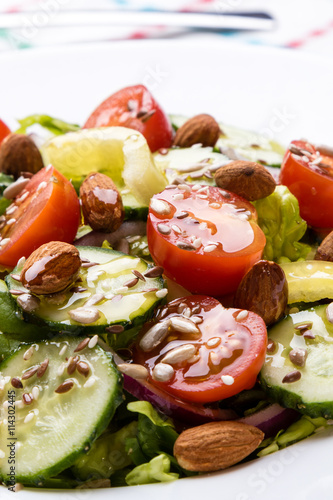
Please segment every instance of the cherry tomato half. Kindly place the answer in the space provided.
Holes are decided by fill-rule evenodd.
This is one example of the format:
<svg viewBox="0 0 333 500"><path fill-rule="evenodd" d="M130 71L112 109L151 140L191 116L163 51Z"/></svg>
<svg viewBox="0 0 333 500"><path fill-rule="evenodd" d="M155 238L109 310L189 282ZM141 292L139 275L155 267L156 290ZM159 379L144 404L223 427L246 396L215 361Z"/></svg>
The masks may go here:
<svg viewBox="0 0 333 500"><path fill-rule="evenodd" d="M7 125L0 119L0 146L2 142L11 132Z"/></svg>
<svg viewBox="0 0 333 500"><path fill-rule="evenodd" d="M186 401L201 403L207 403L227 398L253 386L265 359L267 340L267 333L264 321L253 312L232 308L226 309L216 299L206 296L190 296L173 301L166 305L159 323L169 324L169 330L166 337L161 343L149 350L149 339L145 342L150 329L154 323L150 322L141 332L134 349L133 361L147 367L149 374L149 381L162 389L166 392ZM178 352L178 360L180 349L185 353L182 360L178 361L176 348ZM186 333L186 323L192 325Z"/></svg>
<svg viewBox="0 0 333 500"><path fill-rule="evenodd" d="M219 296L234 292L245 273L260 259L266 242L264 234L257 224L257 214L252 204L240 197L217 187L180 185L165 190L151 198L147 227L147 233L149 249L154 261L164 268L166 275L191 292Z"/></svg>
<svg viewBox="0 0 333 500"><path fill-rule="evenodd" d="M285 156L281 167L280 182L284 185L288 187L298 200L300 208L300 216L310 225L316 228L333 228L333 212L331 208L333 197L333 157L325 156L318 153L313 145L303 141L292 141L291 145Z"/></svg>
<svg viewBox="0 0 333 500"><path fill-rule="evenodd" d="M71 243L75 237L80 221L80 205L75 190L69 181L52 166L44 168L34 175L26 186L7 209L5 217L5 224L1 231L0 252L0 265L14 267L21 256L28 257L38 246L53 240Z"/></svg>
<svg viewBox="0 0 333 500"><path fill-rule="evenodd" d="M162 148L170 148L173 134L171 124L169 119L147 88L141 84L136 86L126 87L112 95L99 105L90 116L84 126L84 128L92 128L108 126L121 126L131 128L136 130L143 134L152 152Z"/></svg>

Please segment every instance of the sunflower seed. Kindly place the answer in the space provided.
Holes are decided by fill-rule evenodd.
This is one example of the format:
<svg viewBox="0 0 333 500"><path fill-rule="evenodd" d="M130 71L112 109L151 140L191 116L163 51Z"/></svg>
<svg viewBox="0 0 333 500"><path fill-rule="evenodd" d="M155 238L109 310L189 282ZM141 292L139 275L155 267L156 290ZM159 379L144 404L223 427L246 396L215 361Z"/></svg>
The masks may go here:
<svg viewBox="0 0 333 500"><path fill-rule="evenodd" d="M80 342L74 351L75 352L79 352L83 350L88 345L90 341L90 339L91 338L87 337L85 339Z"/></svg>
<svg viewBox="0 0 333 500"><path fill-rule="evenodd" d="M58 386L58 388L54 391L58 394L63 394L68 392L74 387L74 383L73 380L69 379L68 379Z"/></svg>
<svg viewBox="0 0 333 500"><path fill-rule="evenodd" d="M23 355L23 359L25 360L29 360L32 356L34 352L34 346L32 346L28 348Z"/></svg>
<svg viewBox="0 0 333 500"><path fill-rule="evenodd" d="M49 359L47 357L40 365L37 372L37 377L40 378L44 375L48 367L49 363Z"/></svg>
<svg viewBox="0 0 333 500"><path fill-rule="evenodd" d="M88 346L91 350L93 348L97 345L98 341L98 337L99 339L98 335L94 335L90 340L88 344Z"/></svg>
<svg viewBox="0 0 333 500"><path fill-rule="evenodd" d="M38 400L40 391L38 387L36 386L35 385L32 389L31 394L32 392L33 399L37 401Z"/></svg>
<svg viewBox="0 0 333 500"><path fill-rule="evenodd" d="M90 307L95 305L99 303L104 299L105 299L105 295L101 293L98 293L93 295L85 302L84 307Z"/></svg>
<svg viewBox="0 0 333 500"><path fill-rule="evenodd" d="M33 420L34 416L35 416L33 412L29 412L24 419L24 423L28 423Z"/></svg>
<svg viewBox="0 0 333 500"><path fill-rule="evenodd" d="M152 198L150 202L150 208L155 212L160 215L169 215L171 211L171 209L170 205L166 202L157 198Z"/></svg>
<svg viewBox="0 0 333 500"><path fill-rule="evenodd" d="M89 307L79 307L73 310L69 311L69 314L70 318L79 323L86 324L94 323L94 322L98 320L100 316L100 311L99 313L98 309L93 306Z"/></svg>
<svg viewBox="0 0 333 500"><path fill-rule="evenodd" d="M38 298L28 293L24 293L17 297L17 302L24 311L28 312L32 312L38 309L40 302Z"/></svg>
<svg viewBox="0 0 333 500"><path fill-rule="evenodd" d="M147 379L148 375L148 370L143 366L139 364L129 363L122 363L118 365L117 366L118 370L123 373L135 379Z"/></svg>
<svg viewBox="0 0 333 500"><path fill-rule="evenodd" d="M22 177L19 177L16 181L9 185L3 192L3 196L7 199L11 200L17 197L22 191L28 183L30 179L26 179Z"/></svg>
<svg viewBox="0 0 333 500"><path fill-rule="evenodd" d="M167 352L165 356L162 358L161 362L173 365L181 362L186 361L196 354L196 347L192 344L184 344L171 350Z"/></svg>
<svg viewBox="0 0 333 500"><path fill-rule="evenodd" d="M174 370L172 366L168 364L164 363L160 363L156 364L153 370L152 375L153 379L160 382L166 382L170 380L171 380L174 375Z"/></svg>
<svg viewBox="0 0 333 500"><path fill-rule="evenodd" d="M139 344L141 349L145 352L149 352L153 350L157 346L165 339L169 332L170 320L167 320L157 323L153 326L145 333L141 339Z"/></svg>
<svg viewBox="0 0 333 500"><path fill-rule="evenodd" d="M331 323L333 323L333 302L332 302L327 306L326 310L326 314L327 320Z"/></svg>
<svg viewBox="0 0 333 500"><path fill-rule="evenodd" d="M177 331L181 333L199 334L199 329L195 323L189 319L187 318L174 316L170 318L170 323L172 328Z"/></svg>

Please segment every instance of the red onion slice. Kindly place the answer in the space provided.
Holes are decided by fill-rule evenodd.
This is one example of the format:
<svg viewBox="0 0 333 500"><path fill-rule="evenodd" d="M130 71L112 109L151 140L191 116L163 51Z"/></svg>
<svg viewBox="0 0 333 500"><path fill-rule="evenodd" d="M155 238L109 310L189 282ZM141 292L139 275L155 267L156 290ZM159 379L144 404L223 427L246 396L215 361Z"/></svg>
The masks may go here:
<svg viewBox="0 0 333 500"><path fill-rule="evenodd" d="M280 405L275 403L249 416L239 419L239 421L256 427L264 432L266 438L274 436L282 429L285 429L294 422L300 418L300 414L294 410L281 407Z"/></svg>
<svg viewBox="0 0 333 500"><path fill-rule="evenodd" d="M166 415L189 425L198 425L212 421L223 420L233 420L237 417L236 413L232 410L213 409L202 405L189 403L176 399L148 382L131 378L128 375L124 375L124 389L140 400L148 401L158 410Z"/></svg>

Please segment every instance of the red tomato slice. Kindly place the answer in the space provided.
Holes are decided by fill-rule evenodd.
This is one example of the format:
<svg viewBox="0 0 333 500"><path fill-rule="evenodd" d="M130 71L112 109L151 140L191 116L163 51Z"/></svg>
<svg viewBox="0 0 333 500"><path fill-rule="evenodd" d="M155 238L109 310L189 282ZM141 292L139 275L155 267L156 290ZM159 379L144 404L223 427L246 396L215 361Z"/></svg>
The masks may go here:
<svg viewBox="0 0 333 500"><path fill-rule="evenodd" d="M28 257L38 246L53 240L71 243L75 237L80 221L80 205L75 190L69 181L52 166L50 166L41 170L33 176L25 188L7 209L5 217L5 224L1 231L0 252L0 265L14 267L21 256Z"/></svg>
<svg viewBox="0 0 333 500"><path fill-rule="evenodd" d="M7 125L0 119L0 145L2 142L11 132Z"/></svg>
<svg viewBox="0 0 333 500"><path fill-rule="evenodd" d="M266 241L263 233L256 222L257 215L253 205L239 196L216 187L183 185L167 189L151 198L147 227L147 234L150 253L157 264L163 267L167 276L193 293L200 293L217 296L234 292L244 275L261 256Z"/></svg>
<svg viewBox="0 0 333 500"><path fill-rule="evenodd" d="M152 152L162 148L167 148L171 147L173 134L171 124L169 119L147 88L141 84L136 86L128 87L121 90L112 95L99 105L96 109L90 116L84 126L84 128L92 128L108 126L121 126L131 128L136 130L143 134Z"/></svg>
<svg viewBox="0 0 333 500"><path fill-rule="evenodd" d="M256 314L248 311L230 308L226 309L216 299L205 296L190 296L185 298L178 299L166 305L160 317L160 322L169 322L169 331L166 338L151 351L147 351L147 343L143 344L142 339L153 323L146 325L140 335L135 346L133 358L134 362L144 365L149 371L149 381L171 394L186 401L201 403L207 403L227 398L253 386L265 359L267 340L267 331L264 321ZM187 359L177 362L174 349L178 349L182 346L192 346L193 355ZM161 381L158 370L157 364L168 365L168 370L171 365L174 371L169 380ZM186 327L179 328L179 321L188 322L197 327L197 333L186 333ZM146 353L140 346L145 347Z"/></svg>
<svg viewBox="0 0 333 500"><path fill-rule="evenodd" d="M319 154L314 146L304 141L292 141L290 148L295 147L294 151L299 150L305 152L296 154L288 150L285 156L281 167L280 180L281 184L287 186L291 192L295 195L298 200L300 208L300 216L310 225L316 228L333 228L333 212L331 208L333 196L333 157L325 156Z"/></svg>

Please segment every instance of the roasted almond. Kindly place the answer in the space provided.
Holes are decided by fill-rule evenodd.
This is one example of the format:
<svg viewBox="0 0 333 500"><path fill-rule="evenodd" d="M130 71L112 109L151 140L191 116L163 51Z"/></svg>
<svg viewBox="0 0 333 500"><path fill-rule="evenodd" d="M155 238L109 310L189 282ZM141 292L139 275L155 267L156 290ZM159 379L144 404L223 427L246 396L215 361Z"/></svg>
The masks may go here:
<svg viewBox="0 0 333 500"><path fill-rule="evenodd" d="M3 142L0 149L0 171L8 175L13 175L15 179L19 178L22 172L28 172L34 174L44 167L43 161L38 148L29 136L17 134L9 134Z"/></svg>
<svg viewBox="0 0 333 500"><path fill-rule="evenodd" d="M320 260L333 262L333 231L331 231L324 239L318 248L315 255L314 259L316 260Z"/></svg>
<svg viewBox="0 0 333 500"><path fill-rule="evenodd" d="M186 121L177 131L174 140L174 145L185 148L200 143L203 147L214 146L216 143L221 133L219 125L213 117L207 114L200 114Z"/></svg>
<svg viewBox="0 0 333 500"><path fill-rule="evenodd" d="M230 421L221 421L217 422L212 422L188 429L181 433L177 439L174 446L174 454L180 466L189 471L206 472L215 471L227 468L241 461L256 449L262 441L264 437L264 433L257 428L243 423Z"/></svg>
<svg viewBox="0 0 333 500"><path fill-rule="evenodd" d="M81 263L79 252L75 246L63 242L53 241L41 246L28 257L21 272L20 278L23 285L33 293L38 294L51 294L59 292L65 289L75 281L78 275Z"/></svg>
<svg viewBox="0 0 333 500"><path fill-rule="evenodd" d="M232 192L250 201L254 201L268 196L274 192L276 185L275 181L271 174L261 165L257 163L239 160L228 163L216 171L215 176L215 181L217 186Z"/></svg>
<svg viewBox="0 0 333 500"><path fill-rule="evenodd" d="M277 263L265 260L261 260L255 264L244 276L239 285L234 298L234 307L251 311L261 316L267 325L276 322L285 312L288 301L288 286L285 274L283 270Z"/></svg>
<svg viewBox="0 0 333 500"><path fill-rule="evenodd" d="M80 188L80 194L85 222L91 226L94 231L113 232L117 230L123 222L124 216L124 211L121 196L117 188L110 177L100 173L91 173L84 181Z"/></svg>

